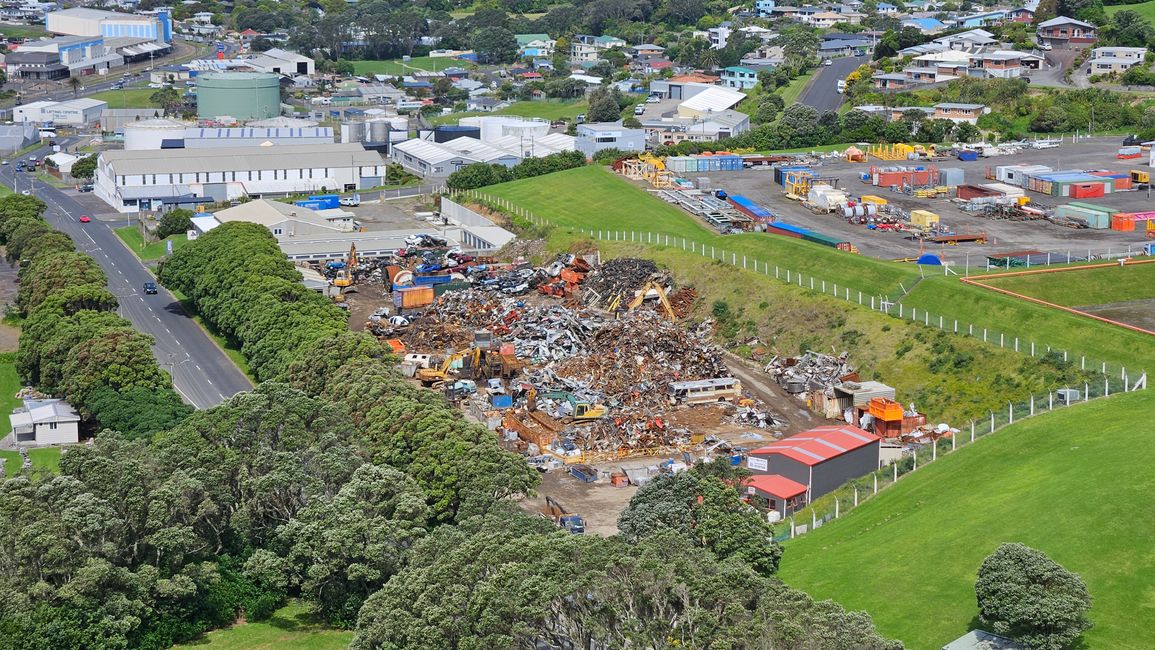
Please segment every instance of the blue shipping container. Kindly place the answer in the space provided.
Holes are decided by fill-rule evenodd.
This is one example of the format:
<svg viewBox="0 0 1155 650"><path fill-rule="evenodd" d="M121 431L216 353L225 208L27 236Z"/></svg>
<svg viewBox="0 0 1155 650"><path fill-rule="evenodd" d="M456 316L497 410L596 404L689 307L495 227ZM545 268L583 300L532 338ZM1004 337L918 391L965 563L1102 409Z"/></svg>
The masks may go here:
<svg viewBox="0 0 1155 650"><path fill-rule="evenodd" d="M294 202L294 205L307 208L313 210L319 210L326 209L326 205L322 202L313 200L301 200Z"/></svg>
<svg viewBox="0 0 1155 650"><path fill-rule="evenodd" d="M512 408L513 404L513 398L509 395L493 395L491 398L491 403L494 408Z"/></svg>
<svg viewBox="0 0 1155 650"><path fill-rule="evenodd" d="M313 195L308 197L308 201L314 201L319 202L324 206L319 209L329 209L338 208L340 205L340 197L336 194L326 194L324 195Z"/></svg>
<svg viewBox="0 0 1155 650"><path fill-rule="evenodd" d="M429 275L421 276L419 275L414 277L414 286L421 286L441 284L450 282L453 278L449 275Z"/></svg>

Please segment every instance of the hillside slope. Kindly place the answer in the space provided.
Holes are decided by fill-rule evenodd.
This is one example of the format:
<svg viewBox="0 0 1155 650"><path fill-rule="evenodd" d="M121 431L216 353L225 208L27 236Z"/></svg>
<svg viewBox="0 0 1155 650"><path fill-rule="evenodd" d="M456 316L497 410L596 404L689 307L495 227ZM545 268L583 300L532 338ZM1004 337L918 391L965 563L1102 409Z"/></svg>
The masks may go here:
<svg viewBox="0 0 1155 650"><path fill-rule="evenodd" d="M1091 614L1096 626L1085 635L1088 650L1149 648L1155 636L1155 555L1151 551L1155 512L1148 505L1155 486L1155 452L1149 424L1155 417L1155 394L1141 392L1081 405L1019 423L921 469L840 519L788 543L781 570L782 579L818 598L832 598L850 609L868 610L882 633L903 640L910 648L936 648L965 632L977 613L973 585L981 560L1002 542L1018 541L1043 550L1084 578L1095 601Z"/></svg>

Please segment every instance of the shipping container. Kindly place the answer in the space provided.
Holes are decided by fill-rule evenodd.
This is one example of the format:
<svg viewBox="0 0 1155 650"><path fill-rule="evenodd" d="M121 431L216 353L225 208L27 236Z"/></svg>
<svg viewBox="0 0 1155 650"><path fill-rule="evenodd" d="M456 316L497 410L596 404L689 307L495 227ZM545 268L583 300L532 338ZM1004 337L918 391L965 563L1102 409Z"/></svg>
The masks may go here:
<svg viewBox="0 0 1155 650"><path fill-rule="evenodd" d="M412 309L424 307L432 304L434 297L433 286L420 286L418 287L403 287L395 288L393 295L394 306L398 309Z"/></svg>
<svg viewBox="0 0 1155 650"><path fill-rule="evenodd" d="M747 198L741 195L728 195L726 198L734 207L744 214L754 219L761 221L769 220L773 218L773 214L768 210Z"/></svg>
<svg viewBox="0 0 1155 650"><path fill-rule="evenodd" d="M1077 183L1071 184L1069 196L1072 198L1102 198L1105 194L1105 182L1096 182L1094 183Z"/></svg>
<svg viewBox="0 0 1155 650"><path fill-rule="evenodd" d="M442 274L440 275L418 275L414 276L413 283L416 286L428 286L445 283L448 283L452 281L452 276L448 274Z"/></svg>
<svg viewBox="0 0 1155 650"><path fill-rule="evenodd" d="M963 168L941 168L939 171L939 184L950 187L954 187L963 184L965 175Z"/></svg>
<svg viewBox="0 0 1155 650"><path fill-rule="evenodd" d="M978 152L970 150L960 150L957 157L961 161L978 161Z"/></svg>
<svg viewBox="0 0 1155 650"><path fill-rule="evenodd" d="M323 205L323 209L332 209L340 207L340 197L336 194L324 194L320 195L312 195L307 197L309 201L315 201L319 202Z"/></svg>
<svg viewBox="0 0 1155 650"><path fill-rule="evenodd" d="M917 228L924 230L928 230L940 222L940 216L934 213L924 210L913 210L910 214L911 226Z"/></svg>
<svg viewBox="0 0 1155 650"><path fill-rule="evenodd" d="M437 284L433 285L435 298L445 294L452 291L464 290L470 288L471 284L466 281L452 281L450 282Z"/></svg>

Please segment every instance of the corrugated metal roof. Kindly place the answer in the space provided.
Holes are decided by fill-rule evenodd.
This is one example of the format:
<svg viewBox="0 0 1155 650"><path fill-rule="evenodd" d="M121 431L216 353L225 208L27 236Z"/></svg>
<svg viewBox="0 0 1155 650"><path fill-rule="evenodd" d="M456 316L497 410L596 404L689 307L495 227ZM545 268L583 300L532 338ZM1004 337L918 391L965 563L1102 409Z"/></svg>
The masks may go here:
<svg viewBox="0 0 1155 650"><path fill-rule="evenodd" d="M416 139L406 141L394 144L393 149L419 159L432 166L454 159L463 159L475 162L481 162L459 152L449 149L431 141Z"/></svg>
<svg viewBox="0 0 1155 650"><path fill-rule="evenodd" d="M359 143L344 144L278 145L266 147L233 147L186 149L172 149L160 151L144 150L112 150L101 153L101 161L112 166L115 175L124 175L271 170L278 169L366 166L383 165L384 161L377 152L366 151Z"/></svg>
<svg viewBox="0 0 1155 650"><path fill-rule="evenodd" d="M748 486L782 499L788 499L803 494L808 490L806 486L781 475L773 474L755 475L743 480L743 486Z"/></svg>
<svg viewBox="0 0 1155 650"><path fill-rule="evenodd" d="M720 111L729 109L744 99L747 94L721 87L711 87L702 91L680 104L679 108L688 110L704 112L713 111Z"/></svg>
<svg viewBox="0 0 1155 650"><path fill-rule="evenodd" d="M749 455L782 455L809 466L813 466L880 440L879 436L850 425L819 427L773 443L767 446L751 451Z"/></svg>

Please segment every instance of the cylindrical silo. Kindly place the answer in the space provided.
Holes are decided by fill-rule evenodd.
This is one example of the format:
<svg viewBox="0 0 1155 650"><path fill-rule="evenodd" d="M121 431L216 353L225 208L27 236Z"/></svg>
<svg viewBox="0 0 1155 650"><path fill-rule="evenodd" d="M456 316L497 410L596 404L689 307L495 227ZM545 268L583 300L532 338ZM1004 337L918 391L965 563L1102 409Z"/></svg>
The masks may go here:
<svg viewBox="0 0 1155 650"><path fill-rule="evenodd" d="M124 127L124 150L161 150L164 140L183 140L186 125L180 122L160 118L129 122Z"/></svg>
<svg viewBox="0 0 1155 650"><path fill-rule="evenodd" d="M269 73L235 72L223 72L198 75L197 102L198 116L203 119L212 119L222 116L230 116L240 120L265 120L280 114L280 88L278 75Z"/></svg>
<svg viewBox="0 0 1155 650"><path fill-rule="evenodd" d="M365 123L361 121L352 121L341 124L341 143L360 143L365 141Z"/></svg>
<svg viewBox="0 0 1155 650"><path fill-rule="evenodd" d="M409 128L409 121L407 116L395 116L393 117L387 118L393 130L405 131L407 132Z"/></svg>
<svg viewBox="0 0 1155 650"><path fill-rule="evenodd" d="M434 142L443 143L462 137L469 137L481 140L481 128L472 126L464 126L442 125L434 128L433 137Z"/></svg>
<svg viewBox="0 0 1155 650"><path fill-rule="evenodd" d="M385 119L371 120L368 123L369 130L368 135L368 142L379 143L387 142L390 129L390 122Z"/></svg>

